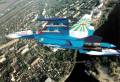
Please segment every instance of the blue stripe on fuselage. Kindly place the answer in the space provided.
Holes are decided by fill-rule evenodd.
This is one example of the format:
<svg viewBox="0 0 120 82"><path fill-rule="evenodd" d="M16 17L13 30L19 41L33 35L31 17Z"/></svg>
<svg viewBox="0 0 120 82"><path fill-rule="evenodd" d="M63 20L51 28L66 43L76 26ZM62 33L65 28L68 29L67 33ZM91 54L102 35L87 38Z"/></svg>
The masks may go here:
<svg viewBox="0 0 120 82"><path fill-rule="evenodd" d="M79 39L72 37L68 35L61 34L57 33L43 33L41 34L37 34L35 35L35 39L44 38L46 38L57 39L62 40L82 40L80 39Z"/></svg>
<svg viewBox="0 0 120 82"><path fill-rule="evenodd" d="M76 49L80 49L84 44L84 37L83 39L79 39L72 37L68 35L58 34L54 34L48 33L50 34L46 33L42 33L44 34L36 35L35 38L37 41L42 43L45 44L58 45L59 45L63 48ZM42 42L41 39L44 39L44 41Z"/></svg>

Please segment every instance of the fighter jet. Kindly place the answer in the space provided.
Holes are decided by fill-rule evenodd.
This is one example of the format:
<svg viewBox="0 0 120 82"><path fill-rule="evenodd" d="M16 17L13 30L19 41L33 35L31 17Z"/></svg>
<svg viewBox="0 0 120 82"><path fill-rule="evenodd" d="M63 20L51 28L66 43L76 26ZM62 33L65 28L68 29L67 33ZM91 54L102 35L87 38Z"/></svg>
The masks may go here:
<svg viewBox="0 0 120 82"><path fill-rule="evenodd" d="M102 42L102 38L98 36L93 35L93 34L95 30L93 25L92 27L92 22L91 15L87 14L85 14L79 21L71 26L69 26L69 20L66 18L45 18L35 17L34 21L44 21L45 23L42 28L36 31L30 30L17 32L6 35L7 38L12 38L12 39L16 38L25 39L31 39L36 40L37 44L39 44L45 46L57 48L64 49L73 49L77 50L81 53L87 54L90 55L119 55L120 53L120 51L116 49L116 46L112 44L108 43Z"/></svg>

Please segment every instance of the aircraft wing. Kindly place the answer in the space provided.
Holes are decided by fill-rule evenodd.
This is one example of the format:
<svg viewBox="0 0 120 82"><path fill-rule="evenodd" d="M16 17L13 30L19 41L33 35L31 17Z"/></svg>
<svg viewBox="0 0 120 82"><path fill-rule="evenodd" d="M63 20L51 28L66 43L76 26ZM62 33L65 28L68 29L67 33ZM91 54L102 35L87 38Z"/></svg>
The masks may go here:
<svg viewBox="0 0 120 82"><path fill-rule="evenodd" d="M117 50L115 45L108 43L101 42L101 38L100 38L96 36L93 36L86 38L83 46L80 50L79 48L79 52L84 54L93 55L97 55L95 56L100 55L118 55L119 57L120 53L120 50Z"/></svg>
<svg viewBox="0 0 120 82"><path fill-rule="evenodd" d="M85 54L98 56L105 55L113 55L120 56L120 50L110 49L103 49L100 51L92 51L82 50L83 49L79 50L79 52Z"/></svg>
<svg viewBox="0 0 120 82"><path fill-rule="evenodd" d="M49 31L49 33L52 32L50 33L54 32L55 33L56 32L60 34L60 33L66 35L70 34L69 33L69 26L68 19L66 18L40 18L37 20L42 21L47 21L48 22L46 26L45 24L43 31L46 32L44 31Z"/></svg>

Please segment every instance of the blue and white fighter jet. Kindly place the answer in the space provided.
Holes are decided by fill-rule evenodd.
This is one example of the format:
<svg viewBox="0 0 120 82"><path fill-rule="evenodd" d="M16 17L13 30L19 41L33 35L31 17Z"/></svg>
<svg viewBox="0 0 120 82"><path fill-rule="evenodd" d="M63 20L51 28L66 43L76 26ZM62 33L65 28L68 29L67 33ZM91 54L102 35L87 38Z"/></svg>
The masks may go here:
<svg viewBox="0 0 120 82"><path fill-rule="evenodd" d="M112 44L108 43L101 42L102 40L102 38L98 36L93 35L93 34L95 30L93 25L92 27L92 22L91 15L87 14L85 14L79 21L71 26L69 26L69 23L67 18L44 18L34 17L36 18L32 21L42 21L46 22L42 29L41 29L37 31L27 30L28 31L23 31L12 33L6 36L6 37L11 38L31 39L33 39L37 41L37 43L42 45L56 48L69 49L73 49L77 50L81 53L87 54L90 55L119 55L120 53L120 51L114 48L116 47L116 46Z"/></svg>

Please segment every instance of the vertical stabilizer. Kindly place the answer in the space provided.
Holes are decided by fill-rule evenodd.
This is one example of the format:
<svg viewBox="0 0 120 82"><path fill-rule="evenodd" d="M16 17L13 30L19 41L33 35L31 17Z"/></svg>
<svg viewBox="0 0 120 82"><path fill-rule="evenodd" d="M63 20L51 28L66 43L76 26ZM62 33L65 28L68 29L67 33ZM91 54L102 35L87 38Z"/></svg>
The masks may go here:
<svg viewBox="0 0 120 82"><path fill-rule="evenodd" d="M91 35L93 35L94 29L94 28L95 27L91 26L92 20L91 19L91 15L85 14L78 22L71 27L69 32L70 36L78 38L83 38L87 37Z"/></svg>

